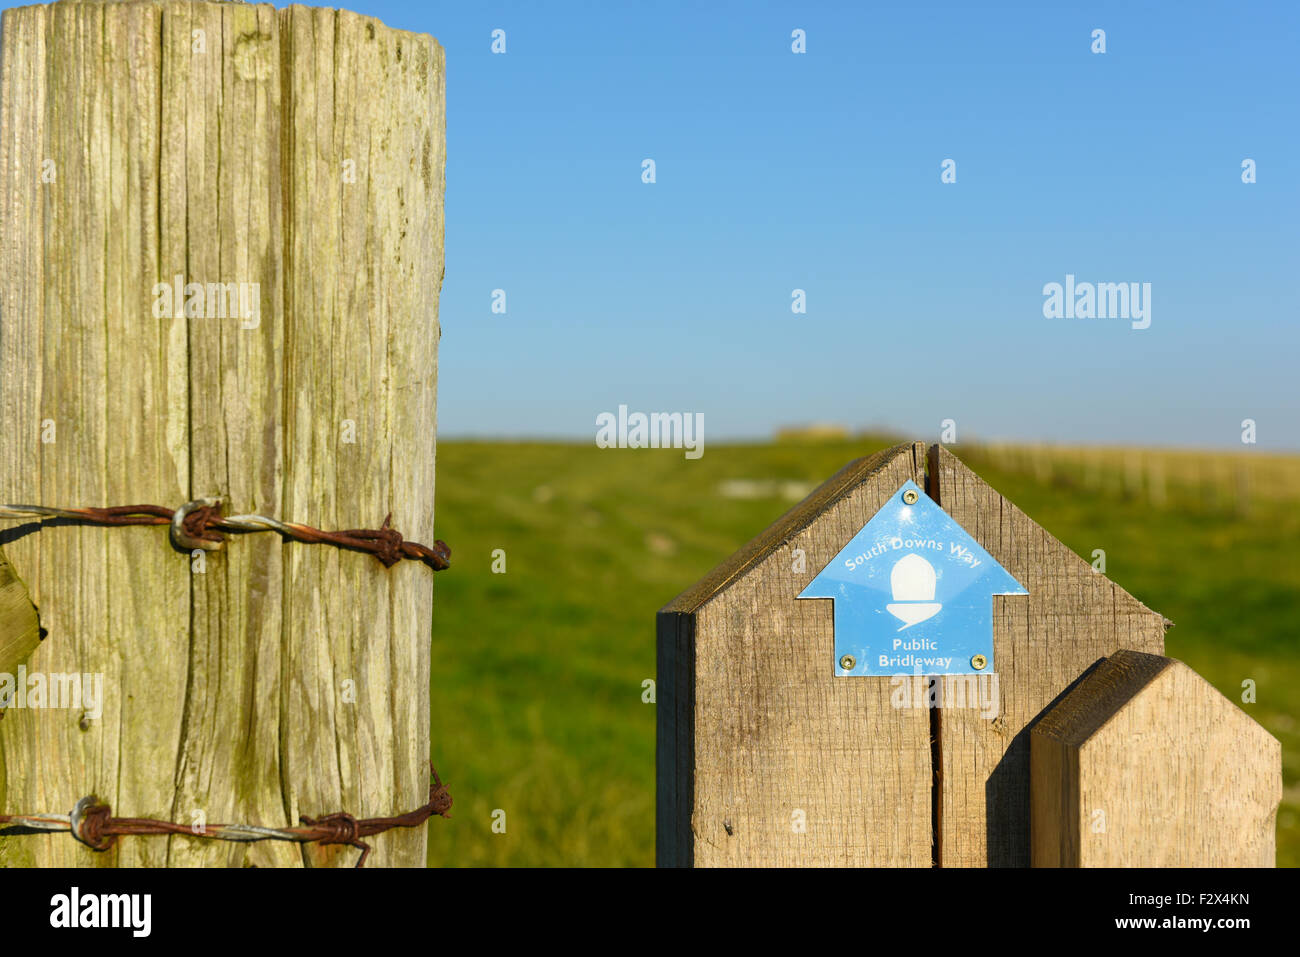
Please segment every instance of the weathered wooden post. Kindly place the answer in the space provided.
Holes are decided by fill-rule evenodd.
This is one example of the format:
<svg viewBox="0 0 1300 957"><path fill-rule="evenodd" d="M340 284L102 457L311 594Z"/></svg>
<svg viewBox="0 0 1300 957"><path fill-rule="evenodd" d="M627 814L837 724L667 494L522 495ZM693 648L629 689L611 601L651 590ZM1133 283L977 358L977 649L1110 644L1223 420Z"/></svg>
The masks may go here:
<svg viewBox="0 0 1300 957"><path fill-rule="evenodd" d="M1026 866L1030 865L1030 727L1088 668L1122 648L1160 655L1166 623L1047 533L941 447L914 442L852 463L659 613L658 858L660 865L765 865ZM1189 777L1169 787L1192 787Z"/></svg>
<svg viewBox="0 0 1300 957"><path fill-rule="evenodd" d="M171 0L69 1L4 11L0 159L0 502L81 507L157 503L171 507L217 494L227 509L335 530L377 528L386 515L409 541L433 541L437 308L443 270L444 59L435 39L388 29L371 18L328 9ZM31 672L104 674L102 715L11 708L0 723L0 812L63 811L93 792L119 816L285 826L305 815L387 816L417 808L428 800L430 569L412 561L385 568L371 554L288 542L272 534L235 536L218 552L177 553L162 529L47 523L0 529L9 559L30 588L47 635L25 665ZM63 835L0 838L0 861L44 865L230 865L353 864L357 851L333 846L201 841L184 836L122 839L100 856ZM373 836L370 863L424 866L426 839L422 826Z"/></svg>
<svg viewBox="0 0 1300 957"><path fill-rule="evenodd" d="M924 710L892 708L886 679L844 680L834 675L831 603L798 601L796 596L904 482L924 479L924 446L902 446L850 464L750 543L660 611L658 618L658 736L657 857L660 865L828 865L929 866L931 859L931 766L928 716Z"/></svg>
<svg viewBox="0 0 1300 957"><path fill-rule="evenodd" d="M1276 859L1276 817L1282 786L1280 742L1184 663L1165 657L1122 650L1103 661L1033 726L1031 738L1032 856L1034 866L1087 867L1125 866L1272 867Z"/></svg>

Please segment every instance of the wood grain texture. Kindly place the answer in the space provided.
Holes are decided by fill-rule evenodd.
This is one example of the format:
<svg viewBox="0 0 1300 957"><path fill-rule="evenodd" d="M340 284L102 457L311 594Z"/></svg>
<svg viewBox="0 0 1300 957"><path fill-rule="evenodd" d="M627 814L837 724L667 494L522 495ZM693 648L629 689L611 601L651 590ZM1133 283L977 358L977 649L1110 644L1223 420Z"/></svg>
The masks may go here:
<svg viewBox="0 0 1300 957"><path fill-rule="evenodd" d="M387 30L356 14L296 6L282 11L288 164L286 276L285 456L296 464L284 481L285 511L323 527L377 526L389 510L402 533L415 541L433 541L435 399L438 296L443 276L444 67L442 50L432 38ZM368 815L419 807L428 796L430 570L410 561L388 570L333 549L298 550L286 554L285 652L291 661L320 661L316 680L303 671L291 674L285 693L281 744L290 814L315 813L317 808L346 806ZM389 863L424 866L424 833L381 834L373 844ZM345 157L357 161L358 184L340 188L339 164ZM357 686L358 706L340 706L337 690L349 679ZM353 419L359 437L356 445L340 445L340 423Z"/></svg>
<svg viewBox="0 0 1300 957"><path fill-rule="evenodd" d="M835 678L831 601L795 597L906 480L923 481L924 445L903 445L852 463L659 613L658 862L664 866L930 866L931 761L928 711L891 707L889 678ZM804 550L805 564L795 571L796 549ZM796 811L802 813L805 829L798 832Z"/></svg>
<svg viewBox="0 0 1300 957"><path fill-rule="evenodd" d="M1158 654L1164 651L1165 620L1095 570L969 470L944 447L933 446L929 456L929 494L1029 591L1028 596L994 596L994 660L999 679L1000 705L996 720L988 720L976 710L947 708L936 710L941 773L939 784L938 855L940 866L1028 866L1030 862L1029 832L1029 725L1059 696L1100 659L1123 647Z"/></svg>
<svg viewBox="0 0 1300 957"><path fill-rule="evenodd" d="M1181 661L1122 649L1104 661L1035 724L1031 734L1032 860L1035 866L1094 867L1274 867L1276 814L1282 796L1281 744L1233 703Z"/></svg>
<svg viewBox="0 0 1300 957"><path fill-rule="evenodd" d="M410 540L432 541L438 300L443 270L444 60L437 42L346 12L299 7L150 0L106 4L74 1L5 11L2 26L0 188L0 454L23 467L0 470L0 501L70 505L168 503L219 493L231 512L259 512L327 528L377 527L387 513ZM80 796L95 792L122 815L282 824L341 809L365 816L409 811L427 799L431 574L416 562L386 570L368 555L254 535L236 537L197 574L157 528L103 529L49 524L3 529L8 554L31 588L49 636L32 655L29 669L105 673L106 702L102 720L55 710L11 712L0 725L6 811L68 810ZM207 843L181 838L126 838L97 856L63 836L0 838L0 862L75 865L352 864L353 849ZM155 284L184 282L244 284L256 313L157 313ZM414 828L372 839L374 864L424 865L426 831ZM47 420L57 429L55 441L41 441ZM49 159L57 178L42 180Z"/></svg>

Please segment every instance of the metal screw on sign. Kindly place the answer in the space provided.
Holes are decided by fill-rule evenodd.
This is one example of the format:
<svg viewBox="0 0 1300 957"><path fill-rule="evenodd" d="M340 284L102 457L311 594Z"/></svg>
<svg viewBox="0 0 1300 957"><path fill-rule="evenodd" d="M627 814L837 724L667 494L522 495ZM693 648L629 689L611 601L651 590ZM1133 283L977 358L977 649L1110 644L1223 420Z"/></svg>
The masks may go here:
<svg viewBox="0 0 1300 957"><path fill-rule="evenodd" d="M909 489L904 492L902 497L905 504L911 505L915 504L919 499L919 495L917 491Z"/></svg>
<svg viewBox="0 0 1300 957"><path fill-rule="evenodd" d="M846 654L840 658L840 665L843 670L848 671L853 670L856 665L856 658L852 655Z"/></svg>
<svg viewBox="0 0 1300 957"><path fill-rule="evenodd" d="M987 666L987 657L981 654L976 654L971 659L971 664L974 669L981 670Z"/></svg>

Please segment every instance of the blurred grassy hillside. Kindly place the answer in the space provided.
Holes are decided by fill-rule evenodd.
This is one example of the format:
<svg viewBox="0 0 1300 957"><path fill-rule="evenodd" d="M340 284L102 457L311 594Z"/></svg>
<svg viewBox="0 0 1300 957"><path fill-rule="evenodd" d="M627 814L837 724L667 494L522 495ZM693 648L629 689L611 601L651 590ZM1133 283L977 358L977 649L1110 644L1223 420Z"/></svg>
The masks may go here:
<svg viewBox="0 0 1300 957"><path fill-rule="evenodd" d="M680 450L616 450L584 445L441 441L438 452L437 531L453 548L453 568L436 576L434 615L432 757L456 799L452 819L430 825L430 865L652 865L654 860L654 705L643 703L643 682L655 676L654 612L850 460L898 441L882 437L708 447L701 460L687 461ZM1256 681L1258 700L1241 706L1283 742L1285 793L1279 817L1279 864L1300 864L1300 501L1300 457L1217 453L958 445L951 451L1089 563L1095 549L1105 549L1108 576L1177 624L1167 635L1167 653L1187 662L1236 703L1246 678ZM505 574L491 571L504 553Z"/></svg>

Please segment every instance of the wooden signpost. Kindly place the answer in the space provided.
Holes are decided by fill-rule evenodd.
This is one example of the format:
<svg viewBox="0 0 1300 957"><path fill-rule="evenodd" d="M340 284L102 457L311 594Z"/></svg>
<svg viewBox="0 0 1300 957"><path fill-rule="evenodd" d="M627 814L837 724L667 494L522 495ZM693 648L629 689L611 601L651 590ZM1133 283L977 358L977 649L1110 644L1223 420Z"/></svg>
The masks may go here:
<svg viewBox="0 0 1300 957"><path fill-rule="evenodd" d="M333 529L379 528L386 514L409 541L433 540L437 308L443 270L444 59L434 38L392 30L369 17L329 9L172 0L70 1L4 11L0 218L0 502L72 506L182 503L218 494L228 509ZM237 535L220 552L177 553L162 529L48 523L3 528L5 553L30 590L46 636L25 663L30 671L104 675L103 715L10 708L0 723L0 812L61 811L92 792L119 814L194 824L240 821L276 827L344 809L358 817L394 815L428 799L430 573L415 561L388 568L358 551L287 543L273 535ZM0 837L0 862L47 865L276 865L354 863L352 848L201 841L182 836L123 840L100 856L65 836ZM372 837L371 863L424 866L425 830L421 826Z"/></svg>
<svg viewBox="0 0 1300 957"><path fill-rule="evenodd" d="M1171 659L1122 649L1102 662L1034 725L1031 735L1031 824L1033 866L1108 866L1273 867L1276 858L1275 817L1282 790L1280 743L1184 663Z"/></svg>
<svg viewBox="0 0 1300 957"><path fill-rule="evenodd" d="M1135 781L1115 799L1107 820L1120 822L1121 834L1093 856L1037 854L1079 823L1067 814L1031 816L1031 731L1086 673L1125 648L1148 657L1163 655L1166 622L1063 545L975 475L944 447L915 443L886 450L850 464L658 614L658 861L661 866L843 865L948 867L1107 863L1139 865L1163 860L1210 864L1219 862L1224 839L1185 841L1201 820L1196 790L1237 760L1248 764L1250 785L1236 803L1215 799L1212 821L1231 816L1251 837L1250 854L1232 859L1271 863L1281 774L1276 742L1231 704L1219 698L1214 711L1235 710L1207 754L1196 723L1182 713L1203 706L1204 689L1181 692L1174 701L1134 685L1122 715L1132 722L1159 723L1163 742L1179 741L1183 762L1167 763L1160 785ZM920 672L888 676L837 672L834 601L798 598L808 585L909 481L915 483L1028 593L992 596L992 669L973 659L934 679ZM1123 747L1122 736L1082 750L1089 758L1049 801L1056 808L1090 801ZM1181 820L1162 834L1183 849L1145 853L1130 804L1158 795L1182 794ZM878 559L870 548L845 575L843 600L861 600L858 567ZM1060 734L1076 751L1088 736L1073 722ZM906 551L903 540L879 542L880 562Z"/></svg>

